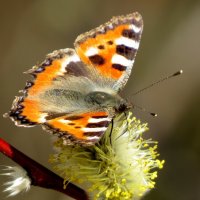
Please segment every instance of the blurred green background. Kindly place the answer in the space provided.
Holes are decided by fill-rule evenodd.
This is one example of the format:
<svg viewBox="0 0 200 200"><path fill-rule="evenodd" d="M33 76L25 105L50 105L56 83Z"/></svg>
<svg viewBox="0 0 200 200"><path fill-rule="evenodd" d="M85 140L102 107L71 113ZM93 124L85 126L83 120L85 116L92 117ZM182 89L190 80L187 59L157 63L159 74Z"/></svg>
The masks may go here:
<svg viewBox="0 0 200 200"><path fill-rule="evenodd" d="M31 77L22 73L30 68L35 64L43 60L46 54L54 50L73 46L74 41L78 35L95 27L107 21L113 16L130 13L136 11L142 14L144 22L144 30L141 43L132 74L124 92L126 97L132 98L135 104L144 107L148 110L158 113L160 117L154 118L136 109L134 111L135 115L143 121L149 123L150 131L145 135L159 141L160 158L167 160L164 169L159 172L156 188L146 195L142 200L196 200L200 198L200 91L200 0L154 0L150 1L140 0L87 0L83 1L79 0L39 0L29 1L25 0L11 1L0 0L0 6L0 76L1 101L0 108L0 115L8 111L15 96L25 85L25 81ZM29 129L16 127L10 120L0 117L0 136L25 153L45 166L49 168L48 159L49 154L53 152L50 136L39 127ZM33 200L37 199L60 200L67 199L65 195L49 190L33 187L28 193L19 195L12 199L19 200ZM132 93L161 78L183 68L184 75L170 80L133 97ZM11 161L0 154L0 165L15 165ZM0 191L4 189L2 185L5 181L5 177L0 177ZM6 199L6 194L0 192L0 199Z"/></svg>

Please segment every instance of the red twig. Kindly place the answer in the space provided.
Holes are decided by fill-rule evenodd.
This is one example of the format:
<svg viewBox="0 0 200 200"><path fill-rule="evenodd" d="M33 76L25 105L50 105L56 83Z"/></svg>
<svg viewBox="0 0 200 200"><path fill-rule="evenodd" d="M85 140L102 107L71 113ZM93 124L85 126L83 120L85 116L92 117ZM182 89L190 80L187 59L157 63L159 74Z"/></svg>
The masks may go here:
<svg viewBox="0 0 200 200"><path fill-rule="evenodd" d="M60 177L54 173L38 163L27 156L12 146L2 139L0 137L0 152L14 161L27 171L28 175L32 182L31 183L32 185L55 190L63 193L75 199L80 200L89 200L88 196L84 190L71 183L68 183L66 189L63 188L63 184L64 180Z"/></svg>

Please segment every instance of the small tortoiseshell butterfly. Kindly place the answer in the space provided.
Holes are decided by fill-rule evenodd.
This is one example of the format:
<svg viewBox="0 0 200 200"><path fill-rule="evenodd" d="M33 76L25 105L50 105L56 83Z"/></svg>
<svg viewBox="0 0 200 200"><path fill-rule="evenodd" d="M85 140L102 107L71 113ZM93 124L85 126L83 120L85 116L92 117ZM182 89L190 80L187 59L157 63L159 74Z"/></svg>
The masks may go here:
<svg viewBox="0 0 200 200"><path fill-rule="evenodd" d="M75 42L75 50L68 48L55 51L47 56L45 60L39 65L34 67L26 72L34 76L34 81L28 81L23 91L23 96L16 97L14 101L11 109L7 115L14 121L17 126L31 127L39 124L46 130L63 137L67 143L79 143L89 145L97 143L106 130L113 117L118 113L124 112L130 107L127 101L120 97L119 93L126 83L130 75L135 58L138 49L143 27L143 23L141 15L137 12L124 16L113 17L110 21L90 31L80 35Z"/></svg>

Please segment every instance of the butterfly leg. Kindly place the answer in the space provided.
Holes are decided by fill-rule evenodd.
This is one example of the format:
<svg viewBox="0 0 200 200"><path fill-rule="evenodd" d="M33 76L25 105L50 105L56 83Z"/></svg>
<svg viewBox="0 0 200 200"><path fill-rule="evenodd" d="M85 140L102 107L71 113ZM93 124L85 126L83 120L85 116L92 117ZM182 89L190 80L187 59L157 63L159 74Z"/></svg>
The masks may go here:
<svg viewBox="0 0 200 200"><path fill-rule="evenodd" d="M111 137L112 133L114 124L114 120L112 118L111 123L111 125L109 137L111 146L112 146L112 137L111 139L112 135Z"/></svg>

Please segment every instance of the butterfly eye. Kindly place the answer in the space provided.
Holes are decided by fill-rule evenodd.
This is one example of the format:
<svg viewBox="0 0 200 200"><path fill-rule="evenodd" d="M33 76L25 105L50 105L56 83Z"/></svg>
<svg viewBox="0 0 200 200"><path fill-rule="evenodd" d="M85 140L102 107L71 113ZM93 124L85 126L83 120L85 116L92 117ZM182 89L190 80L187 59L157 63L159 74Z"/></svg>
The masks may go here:
<svg viewBox="0 0 200 200"><path fill-rule="evenodd" d="M105 94L101 93L97 93L96 98L101 100L105 100L106 96L105 98Z"/></svg>

